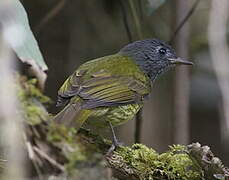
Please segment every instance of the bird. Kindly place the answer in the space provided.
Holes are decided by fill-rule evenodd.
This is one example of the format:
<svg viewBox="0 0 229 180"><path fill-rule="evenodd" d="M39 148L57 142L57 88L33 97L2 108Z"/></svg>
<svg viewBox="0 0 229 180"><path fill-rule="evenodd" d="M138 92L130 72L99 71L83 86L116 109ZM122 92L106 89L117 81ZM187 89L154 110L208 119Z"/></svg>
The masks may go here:
<svg viewBox="0 0 229 180"><path fill-rule="evenodd" d="M177 56L173 48L162 40L156 39L146 39L144 40L139 40L124 46L121 50L114 54L91 60L81 65L73 74L68 77L58 91L57 106L65 106L54 118L55 122L63 124L67 126L72 126L77 130L86 122L91 125L100 128L110 127L112 134L112 150L119 146L119 142L112 127L120 125L134 118L138 111L143 107L143 103L147 96L151 93L152 85L159 75L160 75L177 65L192 65L193 63Z"/></svg>

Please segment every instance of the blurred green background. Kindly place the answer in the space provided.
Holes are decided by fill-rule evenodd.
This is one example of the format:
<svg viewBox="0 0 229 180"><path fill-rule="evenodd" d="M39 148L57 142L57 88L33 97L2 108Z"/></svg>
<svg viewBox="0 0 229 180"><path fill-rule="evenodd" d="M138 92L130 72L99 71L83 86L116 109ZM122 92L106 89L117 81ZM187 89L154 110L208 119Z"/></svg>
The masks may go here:
<svg viewBox="0 0 229 180"><path fill-rule="evenodd" d="M124 22L126 16L132 40L137 40L141 38L158 38L168 42L173 37L173 33L180 22L190 9L195 2L191 0L187 1L181 0L167 1L157 0L162 4L158 7L149 6L151 2L155 5L154 0L137 0L133 1L140 21L140 29L136 28L136 19L133 18L132 11L130 7L130 1L119 0L21 0L27 11L32 29L36 37L49 69L45 92L49 96L55 101L58 89L67 77L82 63L95 58L115 53L130 41ZM167 73L158 79L154 84L152 94L145 104L143 112L143 124L141 138L141 142L152 147L160 152L166 150L168 146L174 143L178 143L187 144L193 142L209 145L214 153L223 160L226 165L229 165L229 158L228 154L229 146L223 122L221 95L213 68L211 58L209 52L209 46L207 36L210 6L210 0L202 0L188 21L176 37L173 46L178 50L178 55L186 58L192 60L195 64L192 68L180 67ZM131 121L117 129L121 140L128 144L133 143L134 139L135 121ZM55 113L57 110L54 104L50 108L50 112ZM138 30L142 31L142 37L139 37ZM182 119L182 123L177 119Z"/></svg>

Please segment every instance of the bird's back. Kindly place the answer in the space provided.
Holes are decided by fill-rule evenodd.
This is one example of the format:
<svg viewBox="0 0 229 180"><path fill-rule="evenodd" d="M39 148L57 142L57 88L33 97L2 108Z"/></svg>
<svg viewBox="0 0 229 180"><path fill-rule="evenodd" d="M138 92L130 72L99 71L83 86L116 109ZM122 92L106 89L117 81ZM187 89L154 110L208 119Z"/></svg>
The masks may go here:
<svg viewBox="0 0 229 180"><path fill-rule="evenodd" d="M92 75L102 71L108 72L112 75L119 76L129 76L139 80L145 83L149 83L149 79L130 57L117 54L115 54L113 55L107 56L89 61L80 66L77 71L82 70L86 70L87 72L84 77L86 79L90 79Z"/></svg>

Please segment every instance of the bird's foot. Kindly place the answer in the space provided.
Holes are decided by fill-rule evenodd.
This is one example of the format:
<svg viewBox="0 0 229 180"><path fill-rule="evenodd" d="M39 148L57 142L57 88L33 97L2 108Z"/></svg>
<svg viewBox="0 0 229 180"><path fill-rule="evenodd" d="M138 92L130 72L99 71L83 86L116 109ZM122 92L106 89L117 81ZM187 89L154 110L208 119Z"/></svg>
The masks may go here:
<svg viewBox="0 0 229 180"><path fill-rule="evenodd" d="M108 122L112 133L112 144L107 153L107 155L109 155L117 148L123 145L123 143L119 142L115 134L114 129L110 121Z"/></svg>
<svg viewBox="0 0 229 180"><path fill-rule="evenodd" d="M115 150L121 146L122 146L124 145L125 144L116 140L114 141L113 141L111 146L108 151L106 155L108 155L112 154Z"/></svg>

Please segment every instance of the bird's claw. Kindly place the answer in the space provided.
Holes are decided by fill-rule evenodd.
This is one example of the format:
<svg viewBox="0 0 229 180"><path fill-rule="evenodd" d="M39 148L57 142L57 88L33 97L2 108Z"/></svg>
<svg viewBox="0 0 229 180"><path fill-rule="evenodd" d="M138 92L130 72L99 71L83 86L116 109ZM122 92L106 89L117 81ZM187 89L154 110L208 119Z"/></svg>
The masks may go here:
<svg viewBox="0 0 229 180"><path fill-rule="evenodd" d="M112 144L107 153L105 154L109 155L114 152L118 147L119 149L119 147L124 145L124 143L118 141L114 141L113 143L112 141Z"/></svg>

